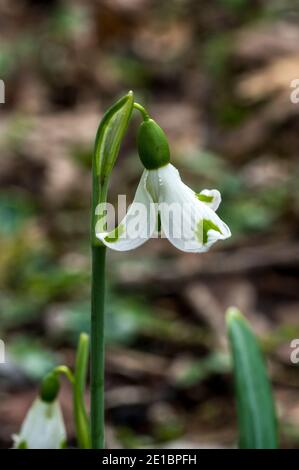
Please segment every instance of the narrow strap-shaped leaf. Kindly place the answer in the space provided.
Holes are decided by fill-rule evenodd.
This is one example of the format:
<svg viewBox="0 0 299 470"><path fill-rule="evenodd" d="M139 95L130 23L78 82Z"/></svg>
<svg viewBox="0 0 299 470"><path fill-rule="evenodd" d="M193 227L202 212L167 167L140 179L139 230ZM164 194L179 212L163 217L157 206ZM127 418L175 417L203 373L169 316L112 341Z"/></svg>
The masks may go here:
<svg viewBox="0 0 299 470"><path fill-rule="evenodd" d="M75 375L73 393L74 415L78 442L81 448L86 449L91 448L90 427L88 418L85 406L84 395L86 384L87 369L89 353L89 338L87 334L81 332L79 340L76 358Z"/></svg>
<svg viewBox="0 0 299 470"><path fill-rule="evenodd" d="M102 119L98 129L95 142L94 160L96 174L105 179L109 177L118 154L121 142L127 129L133 108L134 100L133 92L131 91L119 100L111 107L107 110Z"/></svg>
<svg viewBox="0 0 299 470"><path fill-rule="evenodd" d="M239 447L245 449L269 449L277 447L277 428L275 412L271 388L267 375L263 358L256 338L242 314L236 308L230 308L227 313L227 323L229 339L231 347L233 359L233 366L237 403L237 407L239 427Z"/></svg>
<svg viewBox="0 0 299 470"><path fill-rule="evenodd" d="M93 178L92 201L92 224L91 228L92 238L92 244L97 244L101 243L95 238L95 226L97 221L96 210L97 205L106 201L108 183L110 175L118 155L121 143L127 129L132 113L134 102L134 98L133 91L129 93L116 102L113 106L108 109L101 121L96 136L93 157Z"/></svg>

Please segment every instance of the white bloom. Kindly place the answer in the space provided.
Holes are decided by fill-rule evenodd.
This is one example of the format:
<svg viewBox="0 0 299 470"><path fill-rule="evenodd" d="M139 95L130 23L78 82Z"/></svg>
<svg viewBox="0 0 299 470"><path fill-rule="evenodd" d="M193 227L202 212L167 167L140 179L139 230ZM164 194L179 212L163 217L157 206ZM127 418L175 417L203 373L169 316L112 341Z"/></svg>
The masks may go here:
<svg viewBox="0 0 299 470"><path fill-rule="evenodd" d="M60 406L57 399L50 403L43 401L38 397L33 403L26 416L22 424L20 432L18 435L13 436L14 442L14 448L41 449L60 449L65 446L66 438L66 433L64 423Z"/></svg>
<svg viewBox="0 0 299 470"><path fill-rule="evenodd" d="M170 163L157 169L151 170L144 170L133 201L120 225L110 232L96 232L97 237L108 247L119 251L131 250L141 245L152 236L157 228L159 217L161 224L161 230L175 247L187 252L205 252L218 240L223 240L231 236L230 228L215 213L221 201L221 196L218 190L204 190L198 195L182 182L178 170Z"/></svg>

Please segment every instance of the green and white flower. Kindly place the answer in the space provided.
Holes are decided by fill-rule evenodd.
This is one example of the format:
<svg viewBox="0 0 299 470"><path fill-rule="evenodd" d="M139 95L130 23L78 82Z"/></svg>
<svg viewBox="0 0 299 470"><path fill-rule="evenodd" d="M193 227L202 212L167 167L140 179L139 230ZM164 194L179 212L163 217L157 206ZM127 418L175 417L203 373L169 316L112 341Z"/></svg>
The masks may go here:
<svg viewBox="0 0 299 470"><path fill-rule="evenodd" d="M120 225L110 232L96 232L97 237L109 248L119 251L131 250L138 247L155 234L159 222L162 234L166 236L173 245L179 249L188 252L205 252L218 240L228 239L231 235L229 227L223 222L215 212L221 201L220 191L204 189L199 195L182 182L178 171L172 164L168 163L156 169L145 169L143 173L135 195L134 200Z"/></svg>
<svg viewBox="0 0 299 470"><path fill-rule="evenodd" d="M28 412L22 424L21 429L19 434L13 436L14 444L14 448L39 449L60 449L65 447L66 439L66 433L62 414L60 406L57 399L51 402L44 401L40 398L37 398L33 403Z"/></svg>
<svg viewBox="0 0 299 470"><path fill-rule="evenodd" d="M62 414L59 403L57 399L60 387L58 376L58 371L54 370L46 375L42 380L38 398L34 401L27 414L22 424L20 434L13 436L14 442L14 448L39 449L60 449L65 447L66 439L66 433Z"/></svg>

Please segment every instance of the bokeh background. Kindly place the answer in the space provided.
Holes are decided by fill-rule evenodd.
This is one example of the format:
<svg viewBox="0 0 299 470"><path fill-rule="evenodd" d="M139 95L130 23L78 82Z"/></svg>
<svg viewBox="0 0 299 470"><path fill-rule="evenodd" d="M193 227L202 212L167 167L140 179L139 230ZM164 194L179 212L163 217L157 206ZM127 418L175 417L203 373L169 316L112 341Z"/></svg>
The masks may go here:
<svg viewBox="0 0 299 470"><path fill-rule="evenodd" d="M233 236L204 255L185 254L175 250L166 240L153 240L131 253L108 253L109 280L107 306L107 447L232 447L236 444L237 432L230 361L226 339L224 315L227 306L236 305L244 312L261 341L272 380L280 423L280 446L299 448L299 366L290 363L291 340L299 337L299 194L298 190L299 106L290 101L290 82L299 77L299 6L297 1L237 0L194 1L122 0L0 0L0 77L6 84L6 103L0 105L0 285L0 337L6 342L6 364L0 366L0 447L8 447L36 393L41 376L57 363L73 365L78 332L89 329L89 225L91 153L96 129L105 109L132 88L138 101L145 105L169 135L173 162L180 170L183 178L193 189L220 188L224 200L218 212L231 228ZM136 151L136 131L140 118L137 112L121 150L113 176L109 197L113 203L119 193L132 197L142 170ZM61 396L70 445L74 445L70 387L63 382Z"/></svg>

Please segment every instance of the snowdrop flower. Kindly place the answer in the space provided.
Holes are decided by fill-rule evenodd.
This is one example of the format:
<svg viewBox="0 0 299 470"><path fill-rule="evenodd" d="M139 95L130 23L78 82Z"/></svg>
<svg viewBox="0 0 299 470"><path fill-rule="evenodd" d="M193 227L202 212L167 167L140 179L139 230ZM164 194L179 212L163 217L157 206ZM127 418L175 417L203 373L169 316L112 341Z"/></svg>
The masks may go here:
<svg viewBox="0 0 299 470"><path fill-rule="evenodd" d="M228 239L232 235L229 228L215 213L221 201L221 194L215 189L210 190L206 189L197 194L182 182L178 170L170 162L170 154L167 140L163 131L153 120L148 118L140 126L138 136L138 149L140 158L145 168L142 175L133 201L126 215L119 225L112 232L97 231L96 236L103 244L112 249L119 251L131 250L140 246L157 232L161 227L161 231L174 246L183 251L190 252L205 252L218 240Z"/></svg>
<svg viewBox="0 0 299 470"><path fill-rule="evenodd" d="M21 449L60 449L65 447L66 439L66 433L61 409L57 399L57 395L59 387L58 380L53 374L49 374L43 383L40 395L32 404L22 424L19 434L13 436L14 444L14 448Z"/></svg>

